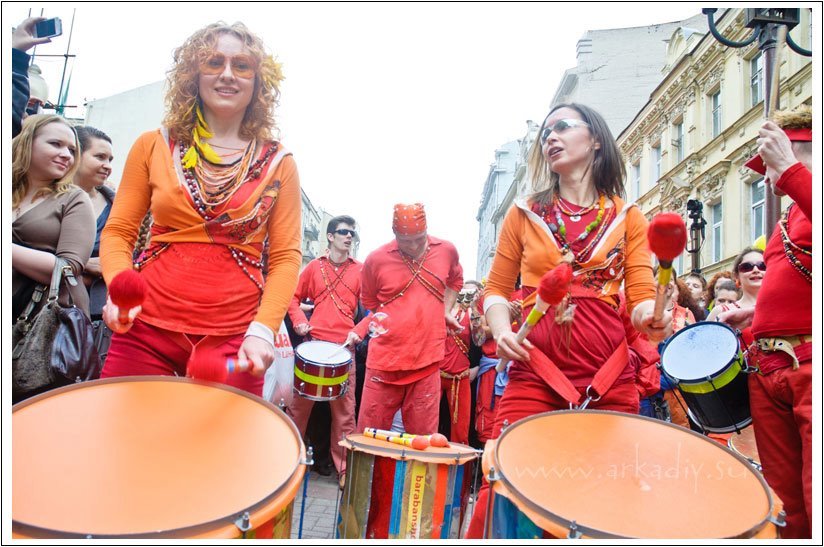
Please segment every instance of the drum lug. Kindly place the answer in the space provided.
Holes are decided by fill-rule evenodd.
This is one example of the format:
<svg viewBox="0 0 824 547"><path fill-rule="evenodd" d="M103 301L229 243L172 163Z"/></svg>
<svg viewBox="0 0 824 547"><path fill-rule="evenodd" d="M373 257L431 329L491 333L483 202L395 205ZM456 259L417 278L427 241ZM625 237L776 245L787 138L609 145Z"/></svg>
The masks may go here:
<svg viewBox="0 0 824 547"><path fill-rule="evenodd" d="M502 478L501 477L497 472L494 466L491 466L489 472L487 479L487 481L491 484L500 480Z"/></svg>
<svg viewBox="0 0 824 547"><path fill-rule="evenodd" d="M240 530L245 539L246 533L251 529L250 516L248 511L242 514L234 523L236 527Z"/></svg>
<svg viewBox="0 0 824 547"><path fill-rule="evenodd" d="M312 446L308 446L306 451L306 455L305 459L301 462L303 465L310 466L314 464L313 455L313 448Z"/></svg>
<svg viewBox="0 0 824 547"><path fill-rule="evenodd" d="M569 531L566 539L579 539L582 537L582 533L578 529L577 523L574 521L572 521L569 526Z"/></svg>
<svg viewBox="0 0 824 547"><path fill-rule="evenodd" d="M768 519L771 523L778 527L782 528L786 526L786 512L782 510L777 515L773 516L771 515Z"/></svg>

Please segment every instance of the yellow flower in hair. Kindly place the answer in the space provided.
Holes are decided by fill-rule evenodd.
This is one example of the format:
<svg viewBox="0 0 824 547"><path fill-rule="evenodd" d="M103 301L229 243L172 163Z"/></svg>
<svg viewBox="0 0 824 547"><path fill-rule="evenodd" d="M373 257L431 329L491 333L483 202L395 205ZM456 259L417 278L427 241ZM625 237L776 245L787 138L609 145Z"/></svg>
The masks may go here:
<svg viewBox="0 0 824 547"><path fill-rule="evenodd" d="M263 57L260 67L260 73L262 81L266 87L277 90L279 88L279 84L284 78L282 71L282 64L275 61L274 57L270 55Z"/></svg>

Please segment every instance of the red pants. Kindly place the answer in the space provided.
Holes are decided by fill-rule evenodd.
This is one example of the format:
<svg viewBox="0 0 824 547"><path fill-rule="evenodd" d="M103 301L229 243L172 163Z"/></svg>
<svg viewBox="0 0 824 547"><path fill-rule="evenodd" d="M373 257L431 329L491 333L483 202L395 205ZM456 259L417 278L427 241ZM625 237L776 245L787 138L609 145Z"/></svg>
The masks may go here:
<svg viewBox="0 0 824 547"><path fill-rule="evenodd" d="M812 399L812 361L804 361L796 371L789 367L779 369L765 375L753 374L749 376L750 403L757 446L765 479L784 504L787 525L780 532L782 538L811 538L812 507L812 454L811 443Z"/></svg>
<svg viewBox="0 0 824 547"><path fill-rule="evenodd" d="M176 333L150 325L137 319L129 331L123 334L113 334L109 351L100 378L113 377L154 375L185 376L187 362L194 348L208 346L213 347L226 356L236 358L245 334L240 334L230 337L214 337ZM244 372L229 375L226 384L261 397L264 379Z"/></svg>
<svg viewBox="0 0 824 547"><path fill-rule="evenodd" d="M442 396L446 396L449 408L450 422L450 436L449 441L459 443L468 444L469 440L469 427L471 408L471 398L470 383L468 375L466 377L452 379L441 377L441 386Z"/></svg>
<svg viewBox="0 0 824 547"><path fill-rule="evenodd" d="M405 431L412 434L429 434L436 433L438 429L440 394L440 373L437 369L431 374L415 382L404 385L389 384L382 381L380 371L366 368L360 408L357 424L357 431L362 432L366 427L390 429L394 415L399 408L401 410Z"/></svg>
<svg viewBox="0 0 824 547"><path fill-rule="evenodd" d="M488 440L493 438L495 419L500 397L496 397L494 392L496 376L497 372L493 369L487 371L479 376L477 380L477 389L475 427L479 441L484 443Z"/></svg>
<svg viewBox="0 0 824 547"><path fill-rule="evenodd" d="M505 422L509 425L523 418L544 412L569 409L569 403L551 389L533 373L524 368L514 369L510 369L510 380L499 402L494 430L496 439L499 435ZM638 392L633 381L623 384L613 385L599 401L593 401L588 405L587 409L613 410L637 415L639 404ZM473 514L465 538L470 539L479 539L483 537L489 486L485 477L475 502ZM585 387L578 390L584 395Z"/></svg>
<svg viewBox="0 0 824 547"><path fill-rule="evenodd" d="M349 372L348 383L349 387L345 395L330 402L331 418L332 416L330 450L332 461L338 473L345 473L346 467L346 458L345 449L338 445L338 441L355 432L355 401L356 367L353 359ZM303 437L306 430L313 406L315 401L296 395L287 410Z"/></svg>

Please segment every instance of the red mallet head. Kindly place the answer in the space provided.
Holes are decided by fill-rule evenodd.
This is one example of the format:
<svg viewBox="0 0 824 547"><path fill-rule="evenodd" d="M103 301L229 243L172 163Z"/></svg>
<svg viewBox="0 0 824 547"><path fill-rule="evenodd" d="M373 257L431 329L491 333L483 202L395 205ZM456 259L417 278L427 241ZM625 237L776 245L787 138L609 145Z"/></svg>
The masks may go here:
<svg viewBox="0 0 824 547"><path fill-rule="evenodd" d="M195 379L220 383L225 383L228 377L227 359L222 353L212 350L196 350L192 354L187 365L187 376Z"/></svg>
<svg viewBox="0 0 824 547"><path fill-rule="evenodd" d="M436 447L449 447L449 443L447 438L443 434L437 433L433 433L429 438L429 445Z"/></svg>
<svg viewBox="0 0 824 547"><path fill-rule="evenodd" d="M648 240L650 249L656 256L664 268L670 268L673 260L679 256L685 249L687 240L687 232L685 222L678 213L669 212L655 215L648 228Z"/></svg>
<svg viewBox="0 0 824 547"><path fill-rule="evenodd" d="M425 437L421 436L413 437L410 446L417 450L424 450L429 447L430 443Z"/></svg>
<svg viewBox="0 0 824 547"><path fill-rule="evenodd" d="M538 294L542 301L552 306L559 305L568 292L571 284L573 271L569 263L563 262L542 276L538 289Z"/></svg>
<svg viewBox="0 0 824 547"><path fill-rule="evenodd" d="M128 323L128 313L131 308L142 305L146 295L147 289L146 283L142 276L135 270L124 270L116 275L108 286L108 290L111 301L118 307L120 311L118 319L122 323Z"/></svg>

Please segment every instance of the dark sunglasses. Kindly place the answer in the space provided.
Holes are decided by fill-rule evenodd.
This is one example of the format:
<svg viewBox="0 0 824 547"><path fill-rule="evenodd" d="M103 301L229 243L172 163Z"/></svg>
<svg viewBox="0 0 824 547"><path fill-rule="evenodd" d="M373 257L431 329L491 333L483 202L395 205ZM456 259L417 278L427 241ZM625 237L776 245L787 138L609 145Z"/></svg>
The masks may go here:
<svg viewBox="0 0 824 547"><path fill-rule="evenodd" d="M753 269L757 268L764 273L766 270L766 266L765 262L761 261L756 263L746 262L742 262L738 267L738 272L748 273L752 271Z"/></svg>
<svg viewBox="0 0 824 547"><path fill-rule="evenodd" d="M344 236L350 235L354 238L356 238L358 233L354 230L346 229L338 229L333 232L335 233Z"/></svg>
<svg viewBox="0 0 824 547"><path fill-rule="evenodd" d="M581 120L573 119L563 119L556 122L554 125L545 127L541 133L541 142L545 142L553 131L561 133L570 128L575 127L590 127L587 123Z"/></svg>

